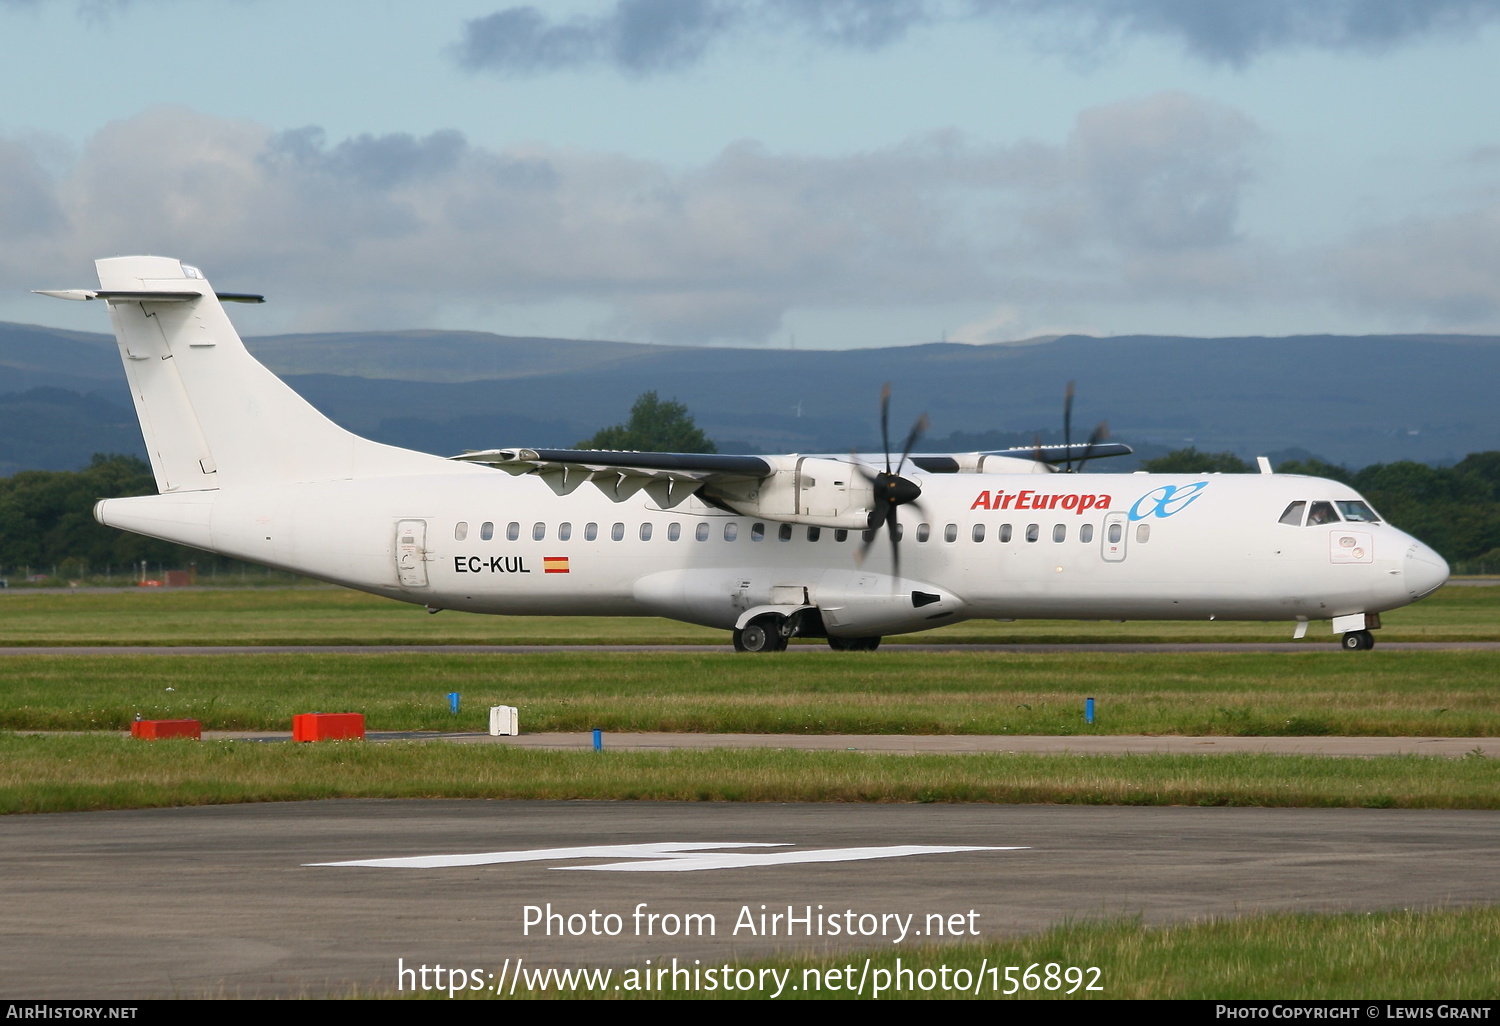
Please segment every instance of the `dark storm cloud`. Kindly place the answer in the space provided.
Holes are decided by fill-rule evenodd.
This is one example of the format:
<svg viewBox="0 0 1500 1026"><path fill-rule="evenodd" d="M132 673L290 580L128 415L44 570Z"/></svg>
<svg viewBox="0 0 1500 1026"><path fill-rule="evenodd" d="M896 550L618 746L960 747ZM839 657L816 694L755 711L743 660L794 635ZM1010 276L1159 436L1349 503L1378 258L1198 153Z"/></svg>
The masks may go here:
<svg viewBox="0 0 1500 1026"><path fill-rule="evenodd" d="M701 61L713 43L737 29L752 28L775 34L796 34L841 47L874 50L896 43L914 29L935 23L968 21L1004 31L1029 34L1040 44L1081 54L1092 54L1134 35L1172 38L1195 56L1208 62L1243 66L1271 51L1302 48L1376 52L1429 36L1471 31L1500 18L1500 0L1057 0L618 0L599 15L553 23L537 7L511 7L466 23L455 54L465 68L520 75L604 65L638 75L684 69Z"/></svg>

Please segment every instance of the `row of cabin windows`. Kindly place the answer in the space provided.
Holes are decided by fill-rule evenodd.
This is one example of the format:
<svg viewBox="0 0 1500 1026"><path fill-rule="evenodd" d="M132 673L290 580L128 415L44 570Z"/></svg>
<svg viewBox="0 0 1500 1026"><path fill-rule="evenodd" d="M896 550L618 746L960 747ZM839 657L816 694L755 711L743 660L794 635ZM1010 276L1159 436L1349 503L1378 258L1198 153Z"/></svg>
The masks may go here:
<svg viewBox="0 0 1500 1026"><path fill-rule="evenodd" d="M1280 523L1292 526L1321 526L1345 521L1355 523L1378 523L1379 518L1365 502L1342 500L1336 501L1307 501L1299 500L1289 504L1279 519Z"/></svg>
<svg viewBox="0 0 1500 1026"><path fill-rule="evenodd" d="M737 541L740 525L735 520L723 524L722 535L724 541ZM1068 536L1068 524L1058 523L1051 528L1052 542L1064 543ZM1025 542L1034 543L1041 539L1041 524L1028 524L1024 530ZM699 522L694 529L694 539L700 542L707 541L711 533L710 522ZM1079 526L1078 541L1085 544L1093 542L1095 526L1087 523ZM531 540L546 541L548 526L545 522L537 522L530 529ZM573 525L564 521L557 526L556 540L566 542L572 539ZM753 541L763 541L766 535L766 524L756 521L751 525L749 538ZM995 534L1001 544L1012 542L1013 524L1001 524ZM1123 537L1123 524L1113 523L1108 526L1107 535L1110 543L1119 543ZM917 542L924 543L932 538L931 524L917 524L915 536ZM778 540L785 542L793 540L794 526L783 522L777 529ZM590 522L583 526L584 541L596 541L599 535L599 524ZM682 524L674 522L667 525L666 536L669 541L679 541L682 536ZM954 543L959 537L958 524L947 524L943 530L944 542ZM521 537L520 522L511 522L505 527L506 540L515 541ZM484 542L494 539L494 522L485 522L480 525L479 536ZM641 541L651 541L654 531L653 523L642 522L637 534ZM610 529L610 538L615 541L623 540L627 531L625 523L614 523ZM984 542L986 535L986 524L974 524L971 529L971 541ZM468 534L468 522L457 522L454 533L455 541L466 541ZM1140 523L1136 529L1136 542L1149 541L1150 524ZM806 541L819 542L823 531L819 526L806 527ZM847 541L850 531L836 528L832 533L834 540L841 543ZM898 541L904 539L904 525L896 524L895 534ZM865 541L873 541L876 531L858 532Z"/></svg>

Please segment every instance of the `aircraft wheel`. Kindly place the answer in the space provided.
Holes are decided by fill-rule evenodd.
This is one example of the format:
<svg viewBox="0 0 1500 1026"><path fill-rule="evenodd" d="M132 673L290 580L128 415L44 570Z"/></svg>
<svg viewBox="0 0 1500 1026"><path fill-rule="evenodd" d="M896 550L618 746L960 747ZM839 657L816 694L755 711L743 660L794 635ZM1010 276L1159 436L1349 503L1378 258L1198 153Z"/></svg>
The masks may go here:
<svg viewBox="0 0 1500 1026"><path fill-rule="evenodd" d="M1368 650L1373 648L1375 643L1373 635L1368 630L1359 630L1346 633L1341 637L1341 645L1343 649L1350 651Z"/></svg>
<svg viewBox="0 0 1500 1026"><path fill-rule="evenodd" d="M868 637L846 638L828 637L828 645L835 651L873 651L877 649L882 639L878 636Z"/></svg>
<svg viewBox="0 0 1500 1026"><path fill-rule="evenodd" d="M734 630L733 635L734 649L738 652L782 652L787 646L787 639L780 631L779 618L761 617L747 624L744 628Z"/></svg>

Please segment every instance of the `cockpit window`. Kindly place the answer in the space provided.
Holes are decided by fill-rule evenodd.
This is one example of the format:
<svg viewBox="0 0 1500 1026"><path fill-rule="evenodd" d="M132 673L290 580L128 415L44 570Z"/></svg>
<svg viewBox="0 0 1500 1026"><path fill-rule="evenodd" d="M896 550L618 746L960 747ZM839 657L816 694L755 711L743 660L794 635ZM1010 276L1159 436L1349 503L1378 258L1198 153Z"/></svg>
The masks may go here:
<svg viewBox="0 0 1500 1026"><path fill-rule="evenodd" d="M1361 501L1347 501L1341 500L1336 502L1336 505L1346 521L1375 523L1379 522L1379 518L1367 504Z"/></svg>
<svg viewBox="0 0 1500 1026"><path fill-rule="evenodd" d="M1315 501L1311 505L1307 522L1308 526L1314 526L1335 523L1340 519L1331 502L1323 501Z"/></svg>
<svg viewBox="0 0 1500 1026"><path fill-rule="evenodd" d="M1279 519L1279 523L1293 526L1301 526L1303 516L1307 502L1299 500L1289 504Z"/></svg>

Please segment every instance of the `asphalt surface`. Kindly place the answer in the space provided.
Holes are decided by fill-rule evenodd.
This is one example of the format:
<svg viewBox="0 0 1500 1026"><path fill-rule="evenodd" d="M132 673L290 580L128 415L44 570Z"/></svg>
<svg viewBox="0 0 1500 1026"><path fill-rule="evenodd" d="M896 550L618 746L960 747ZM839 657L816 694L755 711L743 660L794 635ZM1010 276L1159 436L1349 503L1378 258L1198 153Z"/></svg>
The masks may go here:
<svg viewBox="0 0 1500 1026"><path fill-rule="evenodd" d="M982 968L964 950L917 951L915 944L1029 935L1069 918L1139 914L1148 924L1262 912L1395 909L1500 902L1500 812L942 805L794 805L459 801L339 801L4 817L0 824L0 995L27 999L383 995L439 981L420 966L464 969L464 983L515 979L517 958L529 969L575 966L624 970L720 967L782 949L806 955L895 948L913 966ZM630 844L668 845L669 855L616 854L418 868L311 865L319 863ZM785 918L771 937L760 933L760 915L787 911L826 927L835 918L864 936L787 936ZM895 845L980 849L839 861L805 852ZM713 935L682 936L688 914L713 917ZM623 865L637 870L577 871L577 867Z"/></svg>

